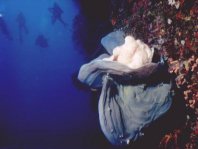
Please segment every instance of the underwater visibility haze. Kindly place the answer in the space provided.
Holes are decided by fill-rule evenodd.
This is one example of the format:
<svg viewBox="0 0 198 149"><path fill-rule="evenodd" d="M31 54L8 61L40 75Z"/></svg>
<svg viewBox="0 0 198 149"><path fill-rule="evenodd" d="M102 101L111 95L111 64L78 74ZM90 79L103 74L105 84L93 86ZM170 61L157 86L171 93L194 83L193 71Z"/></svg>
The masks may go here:
<svg viewBox="0 0 198 149"><path fill-rule="evenodd" d="M70 0L0 0L0 149L46 149L44 148L57 149L61 148L68 149L76 148L83 149L90 149L100 148L101 142L108 144L104 140L100 140L103 136L100 131L97 112L90 107L90 93L81 90L73 85L72 76L78 71L80 66L85 62L83 55L78 53L82 47L75 44L72 39L73 29L73 20L79 12L77 4Z"/></svg>

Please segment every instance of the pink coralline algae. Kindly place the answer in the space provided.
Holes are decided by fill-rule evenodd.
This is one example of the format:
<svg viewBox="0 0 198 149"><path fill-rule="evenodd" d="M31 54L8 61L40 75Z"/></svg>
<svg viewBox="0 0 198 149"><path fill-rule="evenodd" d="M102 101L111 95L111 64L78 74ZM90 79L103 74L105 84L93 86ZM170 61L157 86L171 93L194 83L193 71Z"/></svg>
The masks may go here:
<svg viewBox="0 0 198 149"><path fill-rule="evenodd" d="M183 94L185 101L187 112L186 117L186 121L185 125L165 135L160 144L160 148L182 148L191 149L198 148L198 22L197 18L198 14L198 1L192 0L159 0L155 1L151 0L129 0L122 2L127 4L122 4L118 9L123 11L118 11L117 15L113 17L112 24L116 30L123 30L127 34L131 34L137 38L141 39L143 41L151 47L154 47L158 52L160 56L166 57L169 67L169 72L175 76L176 85ZM183 143L179 143L182 138L185 138Z"/></svg>

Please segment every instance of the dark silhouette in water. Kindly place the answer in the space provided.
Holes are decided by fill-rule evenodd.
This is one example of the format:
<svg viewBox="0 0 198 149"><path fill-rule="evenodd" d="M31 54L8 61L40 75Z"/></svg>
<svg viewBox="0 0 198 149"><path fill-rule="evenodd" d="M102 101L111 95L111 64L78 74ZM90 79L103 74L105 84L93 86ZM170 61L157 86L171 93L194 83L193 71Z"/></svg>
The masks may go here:
<svg viewBox="0 0 198 149"><path fill-rule="evenodd" d="M54 3L53 7L48 9L49 11L52 15L51 17L52 23L53 25L57 20L60 21L63 25L65 28L66 24L63 20L61 16L63 13L63 11L57 3Z"/></svg>
<svg viewBox="0 0 198 149"><path fill-rule="evenodd" d="M6 39L12 40L12 37L8 29L5 21L2 14L0 14L0 32L6 36L8 38Z"/></svg>
<svg viewBox="0 0 198 149"><path fill-rule="evenodd" d="M48 42L46 38L41 34L39 35L38 35L37 39L36 37L35 45L39 46L43 48L47 48L48 46Z"/></svg>
<svg viewBox="0 0 198 149"><path fill-rule="evenodd" d="M26 20L24 15L21 11L17 16L17 19L16 20L18 24L19 32L19 39L22 44L23 41L23 32L27 34L28 34L28 29L26 25Z"/></svg>

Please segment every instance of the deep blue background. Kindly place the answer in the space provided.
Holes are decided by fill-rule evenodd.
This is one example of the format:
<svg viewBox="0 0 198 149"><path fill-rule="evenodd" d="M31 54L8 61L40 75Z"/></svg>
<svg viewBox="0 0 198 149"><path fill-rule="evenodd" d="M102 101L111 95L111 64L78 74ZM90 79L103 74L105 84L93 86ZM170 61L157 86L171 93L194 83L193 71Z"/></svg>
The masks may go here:
<svg viewBox="0 0 198 149"><path fill-rule="evenodd" d="M13 38L11 42L0 32L0 149L42 149L46 148L51 149L70 149L74 148L85 149L110 148L103 135L100 130L97 111L91 107L90 96L90 92L86 90L82 90L76 87L71 79L74 73L78 71L79 67L83 64L87 62L82 54L77 51L82 51L81 46L73 42L73 20L76 15L79 15L79 7L71 0L56 0L57 3L61 6L64 11L63 18L67 24L65 29L59 21L55 25L51 25L50 14L47 9L52 6L55 0L6 0L0 0L0 11ZM16 20L16 16L20 11L23 12L26 18L26 23L29 30L29 34L24 36L24 42L21 44L19 40L18 28ZM49 42L49 47L44 49L35 45L35 39L40 33L46 36Z"/></svg>

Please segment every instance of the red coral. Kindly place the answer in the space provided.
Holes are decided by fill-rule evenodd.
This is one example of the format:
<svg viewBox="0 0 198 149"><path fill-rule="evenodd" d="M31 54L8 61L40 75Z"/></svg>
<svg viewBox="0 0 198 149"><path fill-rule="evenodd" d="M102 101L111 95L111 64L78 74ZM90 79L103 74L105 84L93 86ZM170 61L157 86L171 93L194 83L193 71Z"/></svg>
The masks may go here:
<svg viewBox="0 0 198 149"><path fill-rule="evenodd" d="M116 19L114 18L115 19L111 19L111 24L114 26L116 23Z"/></svg>
<svg viewBox="0 0 198 149"><path fill-rule="evenodd" d="M121 12L117 16L116 23L112 23L116 29L122 28L126 33L134 34L133 35L159 50L160 54L168 58L169 72L176 75L176 80L177 86L183 93L184 99L185 97L186 108L192 111L185 116L189 118L186 120L186 125L183 129L179 128L171 133L165 135L160 144L166 148L182 148L191 149L198 148L198 128L198 124L197 120L198 114L198 47L198 33L197 29L198 2L191 0L177 0L181 3L178 9L174 6L170 6L167 1L163 1L159 0L155 1L149 0L127 0L128 4L125 11L129 14L125 15L120 15L125 13ZM185 136L186 140L183 144L178 144L178 141L181 136ZM118 22L122 22L118 26ZM169 22L167 21L169 18Z"/></svg>

